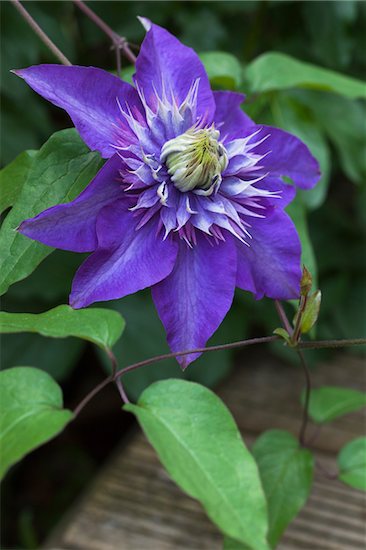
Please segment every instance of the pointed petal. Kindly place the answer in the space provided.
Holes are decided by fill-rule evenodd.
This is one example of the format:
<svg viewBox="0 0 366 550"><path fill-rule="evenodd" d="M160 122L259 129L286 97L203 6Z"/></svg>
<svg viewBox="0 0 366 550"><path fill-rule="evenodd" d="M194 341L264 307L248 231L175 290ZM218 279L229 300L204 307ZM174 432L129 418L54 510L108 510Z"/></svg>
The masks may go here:
<svg viewBox="0 0 366 550"><path fill-rule="evenodd" d="M75 308L85 307L94 302L120 298L157 283L169 275L173 268L177 253L177 245L168 237L164 242L161 236L156 236L156 223L152 220L140 229L136 230L136 220L129 211L127 201L122 200L104 208L100 213L97 220L98 249L82 264L75 276L70 297L70 304Z"/></svg>
<svg viewBox="0 0 366 550"><path fill-rule="evenodd" d="M91 252L97 247L96 220L101 209L108 204L120 198L123 194L120 183L119 170L122 160L116 155L107 161L92 181L80 195L70 203L54 206L44 211L35 217L24 221L19 228L19 232L46 245L61 249L77 252Z"/></svg>
<svg viewBox="0 0 366 550"><path fill-rule="evenodd" d="M116 152L110 144L115 144L119 135L118 127L122 125L125 133L127 131L127 127L122 118L118 102L125 111L127 103L131 109L142 110L142 106L136 90L129 84L103 70L91 67L65 66L51 64L34 66L14 72L28 83L31 88L53 104L66 110L84 141L93 150L98 150L105 159L110 157Z"/></svg>
<svg viewBox="0 0 366 550"><path fill-rule="evenodd" d="M290 177L297 186L304 189L310 189L316 184L320 177L320 170L318 162L312 155L306 145L300 140L291 134L277 128L267 126L263 126L263 130L255 139L259 139L266 134L270 136L252 151L259 155L268 153L260 162L264 172L269 172L271 176L285 176Z"/></svg>
<svg viewBox="0 0 366 550"><path fill-rule="evenodd" d="M229 91L213 91L216 105L216 109L214 119L215 125L220 131L221 139L225 141L230 141L236 138L241 138L248 128L254 126L254 122L244 112L240 107L246 97L242 94Z"/></svg>
<svg viewBox="0 0 366 550"><path fill-rule="evenodd" d="M272 193L278 193L278 196L274 197L266 198L262 199L263 204L272 204L275 208L279 208L283 209L295 198L296 192L296 188L292 185L286 184L279 178L270 177L266 177L254 186L259 189L268 191Z"/></svg>
<svg viewBox="0 0 366 550"><path fill-rule="evenodd" d="M197 104L197 116L204 116L207 123L211 123L215 108L214 100L209 81L203 65L196 53L190 48L184 45L166 30L144 19L145 26L148 30L140 50L136 63L136 69L135 80L141 88L149 105L153 107L156 103L155 89L162 99L164 89L169 100L173 96L179 106L185 99L194 81L199 80Z"/></svg>
<svg viewBox="0 0 366 550"><path fill-rule="evenodd" d="M184 241L180 242L177 260L173 271L166 279L152 288L152 295L159 314L167 333L167 339L172 351L181 351L205 346L207 341L219 326L231 306L234 294L236 270L236 253L235 246L231 238L217 245L210 244L203 235L198 235L197 245L192 248L188 247ZM200 355L198 354L177 358L183 369Z"/></svg>
<svg viewBox="0 0 366 550"><path fill-rule="evenodd" d="M260 299L264 296L271 298L284 300L298 298L300 291L301 267L300 268L301 245L294 225L286 213L276 209L272 215L265 219L251 219L251 233L250 248L237 242L238 261L237 278L237 286L255 294L256 299Z"/></svg>

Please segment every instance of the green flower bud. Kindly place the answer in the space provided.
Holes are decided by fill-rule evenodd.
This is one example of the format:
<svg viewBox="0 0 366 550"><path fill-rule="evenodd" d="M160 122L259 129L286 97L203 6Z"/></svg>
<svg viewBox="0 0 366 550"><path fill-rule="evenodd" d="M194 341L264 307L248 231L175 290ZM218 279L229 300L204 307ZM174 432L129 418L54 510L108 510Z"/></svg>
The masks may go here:
<svg viewBox="0 0 366 550"><path fill-rule="evenodd" d="M218 140L221 133L212 126L209 128L192 128L183 134L165 143L162 149L160 160L166 164L170 177L176 188L183 192L193 191L197 194L202 195L209 196L219 188L222 180L221 172L227 167L228 161L227 154L223 145Z"/></svg>

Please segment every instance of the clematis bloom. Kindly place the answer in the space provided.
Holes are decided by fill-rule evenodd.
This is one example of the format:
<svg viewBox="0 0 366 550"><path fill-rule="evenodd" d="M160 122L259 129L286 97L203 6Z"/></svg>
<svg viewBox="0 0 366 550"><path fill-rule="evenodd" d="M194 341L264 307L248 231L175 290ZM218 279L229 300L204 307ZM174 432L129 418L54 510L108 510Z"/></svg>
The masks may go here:
<svg viewBox="0 0 366 550"><path fill-rule="evenodd" d="M212 91L203 65L193 50L183 45L166 30L143 19L147 32L137 59L133 86L100 69L89 67L42 65L16 71L35 91L54 104L66 110L85 143L108 160L87 188L73 202L55 206L22 223L19 230L26 236L59 249L92 253L80 267L73 281L70 303L74 308L81 308L98 301L117 299L151 286L152 296L167 333L168 343L173 351L202 347L217 328L231 306L236 286L253 293L256 298L292 299L299 296L301 274L300 261L301 247L294 225L283 209L295 196L295 187L284 183L283 176L290 178L296 186L305 189L313 187L319 178L319 166L305 145L295 137L279 129L256 124L239 108L245 96L229 91ZM184 369L197 355L178 359Z"/></svg>

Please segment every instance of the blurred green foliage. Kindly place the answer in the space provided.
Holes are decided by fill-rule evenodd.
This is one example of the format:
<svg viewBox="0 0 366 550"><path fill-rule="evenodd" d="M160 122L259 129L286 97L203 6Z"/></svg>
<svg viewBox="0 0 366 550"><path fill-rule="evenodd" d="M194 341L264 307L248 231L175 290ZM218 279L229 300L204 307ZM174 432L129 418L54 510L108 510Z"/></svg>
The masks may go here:
<svg viewBox="0 0 366 550"><path fill-rule="evenodd" d="M322 84L316 84L317 72L304 66L296 61L308 63L360 79L365 76L365 39L366 3L350 0L335 2L263 1L126 2L94 1L91 6L114 30L138 46L145 32L135 16L143 15L166 27L201 54L214 87L236 89L248 94L245 110L256 120L285 128L305 141L321 164L323 179L313 191L300 193L289 211L301 235L306 263L317 277L323 296L317 337L362 337L365 327L365 298L364 281L366 270L364 249L366 157L364 153L366 126L364 101L351 99L363 90L358 83L348 94L348 80L337 93L337 81L329 81L330 91ZM64 113L40 98L9 70L34 64L57 62L9 2L1 2L2 57L1 62L1 162L4 166L24 150L39 149L52 132L72 125ZM103 33L70 2L28 1L25 6L47 33L74 64L98 66L115 71L115 55ZM30 277L12 286L3 299L3 308L9 311L42 311L66 302L73 274L82 259L81 255L57 251L43 261ZM118 310L127 318L127 329L116 350L121 365L166 351L164 331L152 305L149 293L143 293L107 305ZM3 338L2 366L6 368L20 362L49 370L58 379L64 379L82 353L84 343L74 341L52 342L28 334L18 336L8 335ZM247 337L256 329L256 333L271 332L278 324L271 300L256 302L248 293L238 292L234 308L214 338L216 343ZM200 359L185 376L210 384L218 381L230 368L230 355L223 353ZM127 385L135 398L150 381L180 372L173 361L162 366L148 367L126 378ZM280 54L292 56L295 69L285 72L286 60ZM266 66L266 53L276 51L276 72L271 56ZM126 78L131 77L133 70L125 61L124 68ZM57 358L50 367L50 354Z"/></svg>

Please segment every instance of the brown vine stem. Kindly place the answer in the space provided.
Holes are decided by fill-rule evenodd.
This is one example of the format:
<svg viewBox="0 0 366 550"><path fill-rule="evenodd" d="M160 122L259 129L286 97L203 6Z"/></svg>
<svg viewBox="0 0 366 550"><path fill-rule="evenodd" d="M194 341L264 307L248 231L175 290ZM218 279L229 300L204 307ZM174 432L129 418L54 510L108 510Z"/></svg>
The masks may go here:
<svg viewBox="0 0 366 550"><path fill-rule="evenodd" d="M118 364L117 360L111 349L107 348L106 352L111 362L111 368L112 366L111 374L112 380L116 382L116 386L120 394L121 398L124 403L128 403L130 401L129 400L125 391L124 386L121 379L117 377L116 379L116 375Z"/></svg>
<svg viewBox="0 0 366 550"><path fill-rule="evenodd" d="M122 51L126 57L130 62L134 64L136 60L136 57L130 48L126 39L117 34L107 23L103 20L87 5L81 0L73 0L75 5L97 26L108 36L112 43L113 48L116 50L117 74L120 76L121 70L121 63L120 52Z"/></svg>
<svg viewBox="0 0 366 550"><path fill-rule="evenodd" d="M362 345L366 345L366 338L358 338L356 339L346 339L326 340L316 341L300 342L296 347L304 350L309 349L326 349L333 348L333 349L352 346Z"/></svg>
<svg viewBox="0 0 366 550"><path fill-rule="evenodd" d="M306 432L309 420L309 409L311 390L312 385L311 382L311 378L309 369L305 360L303 352L300 350L296 350L301 363L305 377L305 397L304 402L302 423L300 428L299 435L299 442L301 446L305 447L306 436Z"/></svg>
<svg viewBox="0 0 366 550"><path fill-rule="evenodd" d="M11 0L14 6L29 25L42 41L58 59L62 64L67 66L71 66L72 64L68 59L51 40L29 13L24 7L19 0Z"/></svg>
<svg viewBox="0 0 366 550"><path fill-rule="evenodd" d="M74 415L76 418L88 402L92 400L95 395L96 395L105 387L110 383L114 381L114 376L110 375L88 393L87 395L79 404L74 410Z"/></svg>
<svg viewBox="0 0 366 550"><path fill-rule="evenodd" d="M127 373L138 368L159 362L164 360L186 355L197 353L203 353L240 348L258 344L268 343L283 340L280 336L275 335L257 338L203 348L199 348L156 356L128 366L115 372L115 376L111 375L103 381L84 398L74 411L76 417L88 402L102 389L107 385ZM337 348L349 346L366 344L366 338L362 339L344 340L329 340L309 342L300 342L297 347L292 349L309 349L332 348Z"/></svg>
<svg viewBox="0 0 366 550"><path fill-rule="evenodd" d="M275 306L283 326L286 330L293 341L298 345L294 348L299 358L305 377L305 396L302 421L298 439L301 446L305 446L305 442L306 432L309 420L309 407L311 391L311 376L303 352L298 348L300 344L299 339L299 335L296 335L298 322L294 330L293 330L288 319L285 311L280 301L276 300L275 302ZM303 305L301 301L300 307ZM301 313L298 318L301 318Z"/></svg>
<svg viewBox="0 0 366 550"><path fill-rule="evenodd" d="M110 383L118 380L126 373L139 368L165 360L195 353L202 353L227 349L232 349L279 340L280 336L268 336L226 344L201 348L173 353L169 353L156 356L150 358L128 366L126 368L115 371L88 394L85 397L74 410L74 415L77 416L81 411L97 393ZM125 403L129 402L127 396L125 396L125 400L121 394L121 396Z"/></svg>
<svg viewBox="0 0 366 550"><path fill-rule="evenodd" d="M284 328L285 328L291 338L293 330L289 322L286 314L282 305L280 301L276 300L275 301L275 306L280 319L282 323Z"/></svg>
<svg viewBox="0 0 366 550"><path fill-rule="evenodd" d="M179 352L165 354L153 357L128 366L116 372L116 377L119 377L131 371L160 361L179 357L190 354L211 352L215 351L226 350L244 347L252 345L261 344L275 341L281 338L277 336L267 336L240 341L227 344L223 344L214 346L210 346L203 348L198 348L191 350L187 350Z"/></svg>

